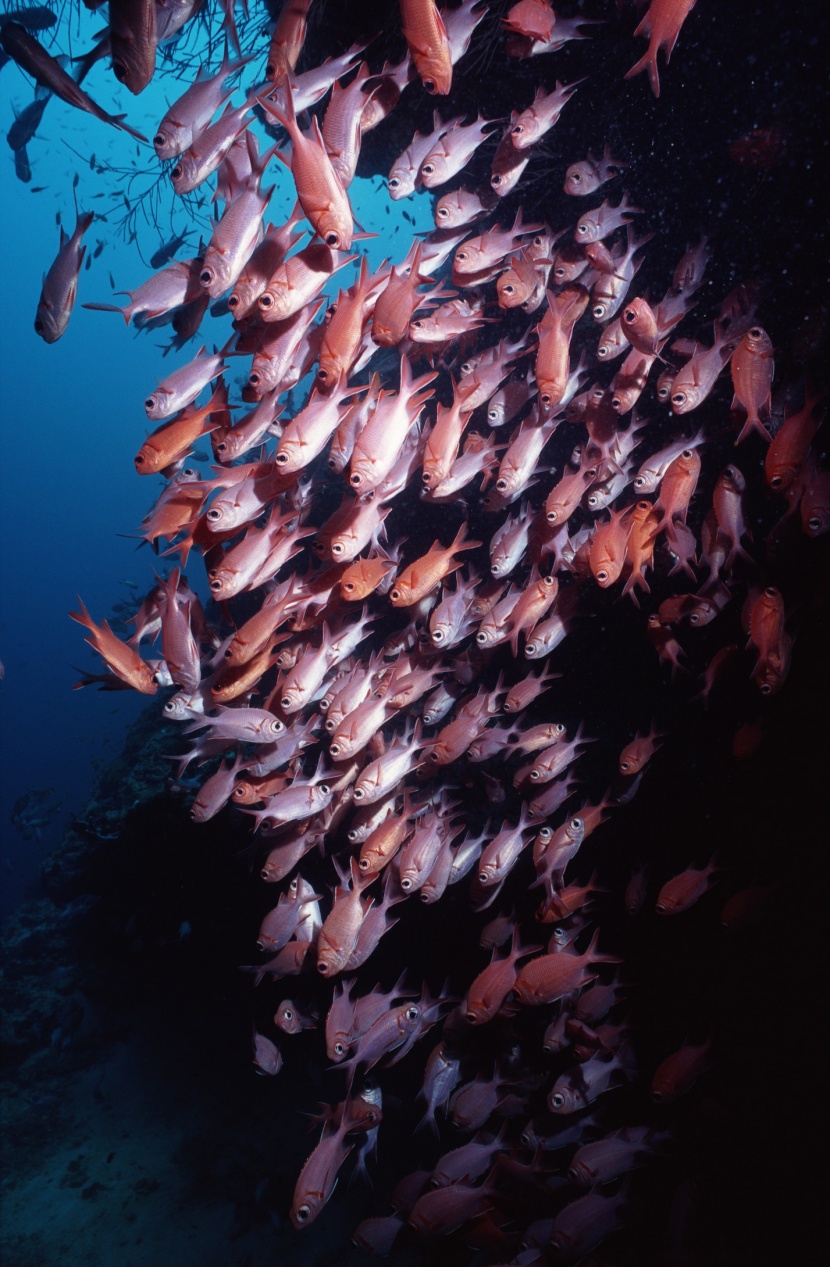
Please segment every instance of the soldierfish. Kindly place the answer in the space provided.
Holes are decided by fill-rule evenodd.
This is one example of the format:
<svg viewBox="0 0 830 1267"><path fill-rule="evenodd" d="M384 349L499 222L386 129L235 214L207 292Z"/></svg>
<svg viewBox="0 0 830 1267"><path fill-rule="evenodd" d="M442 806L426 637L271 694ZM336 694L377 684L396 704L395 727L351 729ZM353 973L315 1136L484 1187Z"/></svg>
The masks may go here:
<svg viewBox="0 0 830 1267"><path fill-rule="evenodd" d="M86 253L86 248L82 243L83 236L90 226L94 218L93 213L78 213L73 233L70 238L61 227L60 234L60 249L44 280L34 324L35 331L48 343L54 343L62 336L68 325L76 298L79 273Z"/></svg>

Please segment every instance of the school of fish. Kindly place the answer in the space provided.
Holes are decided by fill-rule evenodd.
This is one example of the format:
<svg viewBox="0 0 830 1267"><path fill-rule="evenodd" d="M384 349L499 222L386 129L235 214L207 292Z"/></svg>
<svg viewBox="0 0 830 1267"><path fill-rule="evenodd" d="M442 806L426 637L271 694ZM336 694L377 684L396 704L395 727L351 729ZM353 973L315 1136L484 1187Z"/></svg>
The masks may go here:
<svg viewBox="0 0 830 1267"><path fill-rule="evenodd" d="M435 1133L434 1168L400 1175L393 1206L355 1229L356 1243L384 1255L401 1239L457 1237L503 1263L578 1262L626 1223L636 1194L625 1177L672 1151L671 1106L718 1062L717 1032L691 1035L653 1067L642 1067L629 1026L624 956L602 936L604 903L679 920L717 885L721 858L698 856L680 874L649 875L632 860L624 892L604 889L602 848L584 844L626 808L672 735L659 717L631 717L603 798L592 803L582 774L594 735L557 708L557 650L610 590L605 620L633 611L666 686L698 674L702 711L726 674L740 674L762 698L784 689L793 655L792 607L771 563L783 528L799 524L804 546L830 529L830 476L817 457L823 400L808 379L773 401L774 308L749 278L715 300L701 297L711 247L703 235L680 256L660 295L638 293L637 276L653 236L621 155L569 154L558 165L557 227L522 214L522 181L540 141L579 105L580 82L551 86L550 54L591 27L539 0L508 5L399 0L402 60L390 65L360 45L315 65L300 62L312 0L289 0L238 35L234 0L210 6L225 38L225 58L178 91L150 142L178 197L214 182L213 233L198 254L137 278L124 306L87 301L136 325L172 324L179 362L143 400L149 435L136 445L135 471L164 482L139 532L171 567L149 587L124 641L80 603L73 615L107 669L84 679L164 697L161 715L181 730L177 776L192 766L205 775L189 811L200 824L224 811L247 816L261 885L275 886L246 970L273 995L273 1027L254 1035L254 1067L272 1077L291 1067L293 1036L311 1028L341 1077L340 1098L325 1108L320 1138L298 1176L289 1218L300 1229L317 1219L346 1170L368 1171L383 1137L383 1070L404 1060L422 1069L422 1129ZM424 90L435 98L434 130L412 136L386 175L389 199L432 198L435 230L371 271L351 190L363 137ZM404 976L384 990L383 940L403 913L461 894L480 922L481 970L469 979L424 980L414 934ZM110 0L108 26L95 50L132 94L166 71L155 53L201 11L198 0ZM442 104L481 33L502 40L515 63L546 67L508 119L448 115ZM122 131L128 123L103 111L38 40L24 9L0 31L3 50L51 93ZM34 328L49 343L63 336L71 318L92 215L81 212L45 276ZM644 71L659 96L658 52L668 61L695 0L651 0L634 33L650 42L633 67L621 47L620 80ZM649 1086L655 1116L611 1125L603 1107L621 1086ZM696 637L740 605L747 646L723 645L704 664ZM216 303L233 323L223 347L180 356ZM764 909L765 889L733 893L722 922L746 923ZM268 221L272 188L288 181L297 202L286 224ZM489 184L464 180L472 156L490 146ZM750 511L761 498L782 522L760 538ZM209 440L215 464L209 477L187 464L194 447ZM248 382L233 401L230 372L244 363Z"/></svg>

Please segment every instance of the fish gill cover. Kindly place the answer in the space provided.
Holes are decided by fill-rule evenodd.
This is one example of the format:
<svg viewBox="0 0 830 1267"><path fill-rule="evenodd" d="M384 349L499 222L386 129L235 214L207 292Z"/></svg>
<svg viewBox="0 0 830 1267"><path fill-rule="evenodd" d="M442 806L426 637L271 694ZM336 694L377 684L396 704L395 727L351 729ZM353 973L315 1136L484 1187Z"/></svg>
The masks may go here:
<svg viewBox="0 0 830 1267"><path fill-rule="evenodd" d="M9 135L21 188L37 180L41 118L84 112L76 216L31 303L34 332L48 343L73 339L75 299L120 330L124 366L134 353L129 324L163 335L155 382L117 402L149 500L138 534L156 553L144 596L119 634L80 600L71 614L102 661L81 682L158 697L157 724L177 730L169 752L193 823L222 822L227 849L246 850L253 1060L257 1072L306 1087L305 1065L328 1060L320 1134L279 1212L312 1239L346 1193L340 1174L375 1177L378 1205L353 1231L359 1247L425 1262L578 1262L607 1240L612 1261L735 1262L736 1227L718 1244L719 1194L702 1185L700 1158L746 1124L756 1102L735 1092L748 1042L736 1037L723 926L749 934L778 908L779 841L735 830L736 815L713 812L749 786L740 771L786 722L790 673L806 699L826 589L829 478L824 435L827 311L821 268L822 206L803 192L816 162L818 85L798 69L808 44L779 8L656 0L646 5L515 3L251 4L111 2L107 12L7 10L0 28L2 49L37 85ZM105 249L121 233L134 271L106 285ZM762 1226L751 1235L752 1262L766 1254ZM150 128L141 103L159 102Z"/></svg>

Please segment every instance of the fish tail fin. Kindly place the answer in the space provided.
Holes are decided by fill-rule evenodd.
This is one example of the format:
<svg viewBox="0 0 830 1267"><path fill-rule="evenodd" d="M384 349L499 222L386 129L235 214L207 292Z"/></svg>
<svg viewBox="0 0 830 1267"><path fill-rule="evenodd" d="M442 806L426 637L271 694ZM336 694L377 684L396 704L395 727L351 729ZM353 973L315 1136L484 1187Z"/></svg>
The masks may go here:
<svg viewBox="0 0 830 1267"><path fill-rule="evenodd" d="M626 80L632 78L646 69L654 96L659 98L660 92L659 76L656 57L656 50L649 46L645 54L624 76Z"/></svg>
<svg viewBox="0 0 830 1267"><path fill-rule="evenodd" d="M81 305L85 309L119 313L124 318L126 326L130 324L131 314L129 306L123 307L108 304L87 302Z"/></svg>

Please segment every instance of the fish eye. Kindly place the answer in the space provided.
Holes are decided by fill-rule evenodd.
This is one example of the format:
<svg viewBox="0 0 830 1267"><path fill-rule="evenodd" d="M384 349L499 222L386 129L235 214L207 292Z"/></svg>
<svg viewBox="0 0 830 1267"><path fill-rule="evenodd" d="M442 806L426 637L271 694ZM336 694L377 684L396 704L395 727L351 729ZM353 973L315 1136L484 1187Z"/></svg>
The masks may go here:
<svg viewBox="0 0 830 1267"><path fill-rule="evenodd" d="M515 293L515 287L511 284L507 284L502 287L503 293L511 295Z"/></svg>
<svg viewBox="0 0 830 1267"><path fill-rule="evenodd" d="M200 283L205 286L209 285L214 279L214 270L208 267L202 270L200 274Z"/></svg>
<svg viewBox="0 0 830 1267"><path fill-rule="evenodd" d="M468 258L468 253L465 251L458 251L456 254L456 261L466 261Z"/></svg>
<svg viewBox="0 0 830 1267"><path fill-rule="evenodd" d="M259 297L258 302L260 308L264 309L268 309L272 307L274 302L273 296L266 292Z"/></svg>
<svg viewBox="0 0 830 1267"><path fill-rule="evenodd" d="M329 376L328 370L321 367L318 370L317 378L323 381L327 380Z"/></svg>
<svg viewBox="0 0 830 1267"><path fill-rule="evenodd" d="M766 696L772 694L772 688L770 683L766 682L760 684L759 689L761 694Z"/></svg>
<svg viewBox="0 0 830 1267"><path fill-rule="evenodd" d="M340 542L333 542L331 548L331 552L334 557L338 557L344 553L344 545Z"/></svg>
<svg viewBox="0 0 830 1267"><path fill-rule="evenodd" d="M565 1104L565 1097L560 1093L556 1093L551 1098L551 1103L553 1107L560 1108Z"/></svg>
<svg viewBox="0 0 830 1267"><path fill-rule="evenodd" d="M779 475L777 475L772 477L770 481L770 485L772 488L776 488L780 487L783 482L783 478ZM36 324L36 330L37 328L37 322Z"/></svg>
<svg viewBox="0 0 830 1267"><path fill-rule="evenodd" d="M439 218L447 218L449 215L449 210L445 207L438 207L436 213Z"/></svg>
<svg viewBox="0 0 830 1267"><path fill-rule="evenodd" d="M698 623L700 619L700 613L697 611L693 611L689 616L689 622L694 625Z"/></svg>
<svg viewBox="0 0 830 1267"><path fill-rule="evenodd" d="M603 583L608 580L608 573L606 569L602 569L597 573L596 578L599 583Z"/></svg>
<svg viewBox="0 0 830 1267"><path fill-rule="evenodd" d="M762 338L764 333L761 328L756 326L749 330L749 337L755 340Z"/></svg>
<svg viewBox="0 0 830 1267"><path fill-rule="evenodd" d="M625 762L620 762L620 768L621 772L626 773L630 767L630 763L627 761L623 761Z"/></svg>
<svg viewBox="0 0 830 1267"><path fill-rule="evenodd" d="M317 964L317 968L319 973L323 975L327 975L329 971L329 967L328 963L324 960L319 960Z"/></svg>
<svg viewBox="0 0 830 1267"><path fill-rule="evenodd" d="M588 225L581 223L577 227L577 233L584 236L588 231Z"/></svg>
<svg viewBox="0 0 830 1267"><path fill-rule="evenodd" d="M153 138L153 144L156 149L160 149L164 147L166 143L166 139L164 135L159 133Z"/></svg>
<svg viewBox="0 0 830 1267"><path fill-rule="evenodd" d="M283 1018L290 1021L293 1017L293 1011L289 1008L285 1008L283 1011Z"/></svg>
<svg viewBox="0 0 830 1267"><path fill-rule="evenodd" d="M436 90L434 82L430 80L423 80L423 86L429 93L434 94Z"/></svg>
<svg viewBox="0 0 830 1267"><path fill-rule="evenodd" d="M334 231L331 231L325 235L325 243L332 248L339 248L341 242L341 238L340 234Z"/></svg>
<svg viewBox="0 0 830 1267"><path fill-rule="evenodd" d="M538 781L540 776L540 772L537 768L533 768L530 772L529 778L534 781Z"/></svg>
<svg viewBox="0 0 830 1267"><path fill-rule="evenodd" d="M389 189L397 189L401 182L398 177L393 177L388 181L388 185Z"/></svg>
<svg viewBox="0 0 830 1267"><path fill-rule="evenodd" d="M683 392L677 392L672 395L671 399L673 404L677 405L681 405L685 403L686 399L686 394Z"/></svg>
<svg viewBox="0 0 830 1267"><path fill-rule="evenodd" d="M658 1103L662 1101L662 1092L658 1090L652 1090L652 1099Z"/></svg>
<svg viewBox="0 0 830 1267"><path fill-rule="evenodd" d="M635 310L630 308L625 311L624 315L624 319L628 324L633 323L636 319L637 314Z"/></svg>
<svg viewBox="0 0 830 1267"><path fill-rule="evenodd" d="M597 350L597 355L600 359L604 359L608 354L610 350L607 344L601 344Z"/></svg>
<svg viewBox="0 0 830 1267"><path fill-rule="evenodd" d="M435 166L431 163L427 163L422 166L421 171L424 174L431 175L435 170Z"/></svg>
<svg viewBox="0 0 830 1267"><path fill-rule="evenodd" d="M344 1053L344 1045L339 1041L334 1044L333 1050L337 1056L342 1056Z"/></svg>
<svg viewBox="0 0 830 1267"><path fill-rule="evenodd" d="M210 581L210 587L213 591L217 592L222 589L222 582L220 579L216 579Z"/></svg>
<svg viewBox="0 0 830 1267"><path fill-rule="evenodd" d="M360 801L364 799L365 793L364 789L359 786L353 791L353 799L356 801Z"/></svg>
<svg viewBox="0 0 830 1267"><path fill-rule="evenodd" d="M206 517L212 522L214 522L221 518L222 514L221 510L217 508L212 508L206 512Z"/></svg>
<svg viewBox="0 0 830 1267"><path fill-rule="evenodd" d="M156 405L156 400L154 396L151 396L145 401L144 406L147 412L151 411Z"/></svg>
<svg viewBox="0 0 830 1267"><path fill-rule="evenodd" d="M812 516L808 521L807 526L810 531L818 532L822 526L822 522L820 516Z"/></svg>
<svg viewBox="0 0 830 1267"><path fill-rule="evenodd" d="M177 164L172 171L171 176L173 181L180 180L183 174L182 168L180 164Z"/></svg>
<svg viewBox="0 0 830 1267"><path fill-rule="evenodd" d="M434 642L439 643L443 641L445 636L443 631L439 629L432 634L432 638Z"/></svg>
<svg viewBox="0 0 830 1267"><path fill-rule="evenodd" d="M413 1005L408 1008L405 1013L405 1018L410 1021L414 1021L418 1019L420 1015L419 1009Z"/></svg>
<svg viewBox="0 0 830 1267"><path fill-rule="evenodd" d="M551 575L547 575L543 580L543 585L549 587L553 585L556 579Z"/></svg>
<svg viewBox="0 0 830 1267"><path fill-rule="evenodd" d="M588 505L591 507L597 507L600 503L600 497L596 494L591 494L588 499Z"/></svg>
<svg viewBox="0 0 830 1267"><path fill-rule="evenodd" d="M34 326L35 332L41 335L44 329L44 323L39 317L35 319Z"/></svg>
<svg viewBox="0 0 830 1267"><path fill-rule="evenodd" d="M330 791L329 785L325 783L321 783L319 786L320 793L324 796L328 795Z"/></svg>
<svg viewBox="0 0 830 1267"><path fill-rule="evenodd" d="M297 1210L296 1215L298 1221L303 1222L309 1218L310 1214L310 1210L308 1206L304 1205Z"/></svg>
<svg viewBox="0 0 830 1267"><path fill-rule="evenodd" d="M766 587L764 591L764 595L775 600L778 596L778 590L774 587Z"/></svg>
<svg viewBox="0 0 830 1267"><path fill-rule="evenodd" d="M412 882L411 878L405 877L400 880L400 886L404 891L408 891L411 888ZM355 795L356 798L356 792Z"/></svg>
<svg viewBox="0 0 830 1267"><path fill-rule="evenodd" d="M634 487L637 489L644 487L646 482L644 476L637 476L634 481ZM644 503L649 505L651 503Z"/></svg>
<svg viewBox="0 0 830 1267"><path fill-rule="evenodd" d="M681 455L684 459L689 460L693 455L693 451L690 449L683 450Z"/></svg>
<svg viewBox="0 0 830 1267"><path fill-rule="evenodd" d="M578 831L582 830L584 826L584 821L577 817L571 821L570 826L573 831Z"/></svg>
<svg viewBox="0 0 830 1267"><path fill-rule="evenodd" d="M401 597L401 592L397 587L392 590L390 594L390 598L395 601Z"/></svg>
<svg viewBox="0 0 830 1267"><path fill-rule="evenodd" d="M596 304L592 310L592 314L596 320L600 320L605 316L606 310L606 304Z"/></svg>
<svg viewBox="0 0 830 1267"><path fill-rule="evenodd" d="M240 301L238 296L236 293L232 293L229 297L227 301L229 308L233 310L238 306Z"/></svg>

